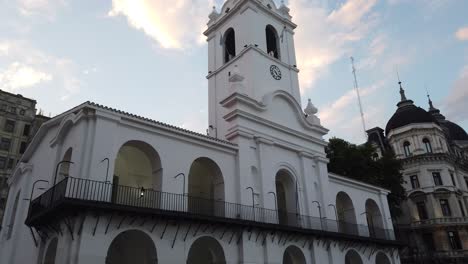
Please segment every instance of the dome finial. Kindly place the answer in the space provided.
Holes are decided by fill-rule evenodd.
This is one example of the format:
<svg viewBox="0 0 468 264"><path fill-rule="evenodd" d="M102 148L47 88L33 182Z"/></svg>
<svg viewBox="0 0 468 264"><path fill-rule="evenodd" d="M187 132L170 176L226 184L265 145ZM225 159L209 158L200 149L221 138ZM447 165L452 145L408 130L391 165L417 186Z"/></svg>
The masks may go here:
<svg viewBox="0 0 468 264"><path fill-rule="evenodd" d="M396 68L396 70L398 81L398 83L400 88L401 102L406 101L407 101L406 94L405 96L405 91L402 86L402 82L401 82L397 66Z"/></svg>
<svg viewBox="0 0 468 264"><path fill-rule="evenodd" d="M426 88L427 95L429 106L429 111L438 110L433 106L433 102L432 101L428 90L426 86Z"/></svg>

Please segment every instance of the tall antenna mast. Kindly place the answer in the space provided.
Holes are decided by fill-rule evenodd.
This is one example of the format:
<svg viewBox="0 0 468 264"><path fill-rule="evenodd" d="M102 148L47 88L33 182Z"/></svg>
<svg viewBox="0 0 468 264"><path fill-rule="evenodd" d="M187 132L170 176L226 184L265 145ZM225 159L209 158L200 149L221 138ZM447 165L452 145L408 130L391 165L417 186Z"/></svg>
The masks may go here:
<svg viewBox="0 0 468 264"><path fill-rule="evenodd" d="M354 58L350 56L352 68L352 72L354 77L354 87L357 95L358 103L360 111L361 118L363 129L364 134L367 139L367 132L364 114L361 98L358 84L356 75L356 71L354 63Z"/></svg>

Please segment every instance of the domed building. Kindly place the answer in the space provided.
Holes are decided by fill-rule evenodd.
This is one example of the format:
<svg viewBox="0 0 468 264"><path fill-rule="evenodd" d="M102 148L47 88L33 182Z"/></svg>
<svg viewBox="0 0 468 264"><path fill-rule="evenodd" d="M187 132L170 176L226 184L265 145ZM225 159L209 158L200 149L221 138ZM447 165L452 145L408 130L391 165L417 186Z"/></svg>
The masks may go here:
<svg viewBox="0 0 468 264"><path fill-rule="evenodd" d="M379 156L385 151L393 151L398 159L402 161L403 168L404 186L406 190L406 198L402 205L403 215L396 220L398 232L401 239L407 241L409 245L407 249L401 252L402 263L468 263L468 219L467 215L468 195L468 134L462 127L446 119L439 109L435 108L429 97L429 107L427 111L415 105L413 101L406 98L405 92L400 82L401 101L397 104L397 109L386 125L385 134L383 129L377 127L367 131L369 136L369 141L376 146Z"/></svg>

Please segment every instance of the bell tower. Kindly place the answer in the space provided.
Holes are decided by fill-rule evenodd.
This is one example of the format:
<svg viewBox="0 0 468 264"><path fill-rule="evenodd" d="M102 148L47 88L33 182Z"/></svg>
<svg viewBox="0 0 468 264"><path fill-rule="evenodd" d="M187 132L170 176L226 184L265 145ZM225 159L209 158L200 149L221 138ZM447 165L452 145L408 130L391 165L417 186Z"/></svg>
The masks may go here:
<svg viewBox="0 0 468 264"><path fill-rule="evenodd" d="M219 13L215 8L209 16L208 29L203 33L207 36L208 46L208 66L209 96L209 135L225 140L229 129L229 121L225 118L228 112L223 102L229 97L236 94L261 105L263 100L270 94L276 91L282 91L288 94L300 105L300 95L294 43L294 30L296 26L291 20L289 13L289 8L282 3L278 8L272 0L227 0Z"/></svg>

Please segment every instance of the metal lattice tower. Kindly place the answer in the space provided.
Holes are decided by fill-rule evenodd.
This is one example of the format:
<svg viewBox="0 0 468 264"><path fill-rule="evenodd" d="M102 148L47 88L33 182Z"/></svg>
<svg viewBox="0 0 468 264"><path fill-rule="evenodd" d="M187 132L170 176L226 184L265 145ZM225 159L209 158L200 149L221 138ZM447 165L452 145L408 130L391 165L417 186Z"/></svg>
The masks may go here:
<svg viewBox="0 0 468 264"><path fill-rule="evenodd" d="M356 71L354 63L354 58L350 56L352 68L352 72L354 77L354 86L357 96L358 102L361 118L363 129L363 133L364 131L365 138L367 138L367 132L365 119L362 102L361 99L359 88L356 75Z"/></svg>

